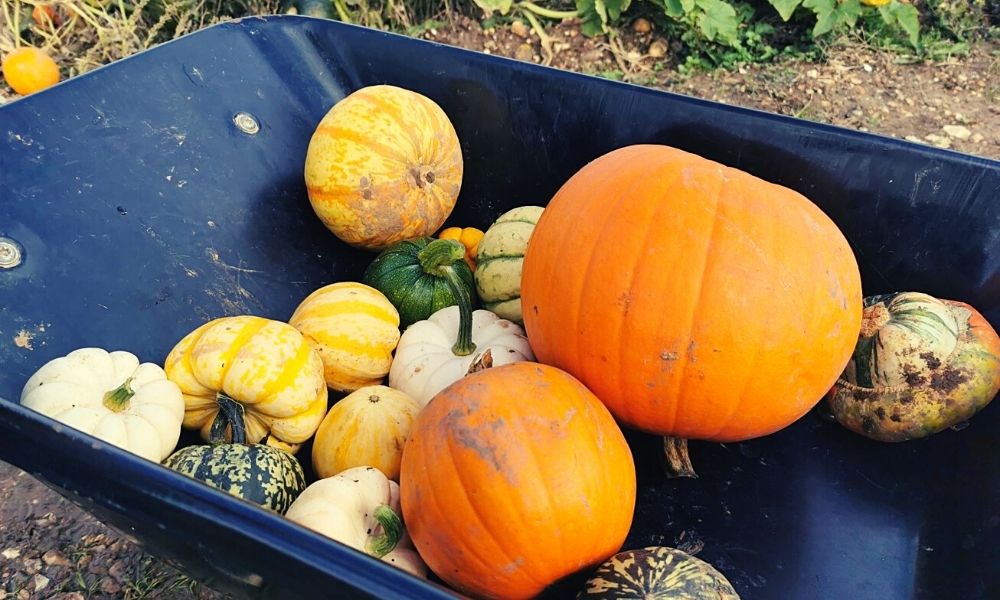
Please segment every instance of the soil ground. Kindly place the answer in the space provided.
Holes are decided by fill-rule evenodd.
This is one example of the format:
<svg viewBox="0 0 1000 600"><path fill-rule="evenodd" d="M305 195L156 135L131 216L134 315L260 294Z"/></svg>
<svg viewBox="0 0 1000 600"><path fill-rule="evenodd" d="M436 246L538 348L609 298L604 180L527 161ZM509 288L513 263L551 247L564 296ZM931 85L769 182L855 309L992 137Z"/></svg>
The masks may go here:
<svg viewBox="0 0 1000 600"><path fill-rule="evenodd" d="M897 56L850 42L834 45L821 62L786 61L683 77L671 68L670 44L655 32L624 31L617 54L605 42L580 35L573 24L565 22L548 30L554 52L550 66L618 78L698 97L795 116L951 148L968 153L1000 160L1000 43L979 42L968 55L939 62L899 64ZM9 465L0 463L0 599L200 598L207 599L225 598L142 551L134 542L102 524L30 476ZM476 21L460 19L442 29L425 31L422 38L535 62L543 62L544 51L537 34L520 25L484 31Z"/></svg>

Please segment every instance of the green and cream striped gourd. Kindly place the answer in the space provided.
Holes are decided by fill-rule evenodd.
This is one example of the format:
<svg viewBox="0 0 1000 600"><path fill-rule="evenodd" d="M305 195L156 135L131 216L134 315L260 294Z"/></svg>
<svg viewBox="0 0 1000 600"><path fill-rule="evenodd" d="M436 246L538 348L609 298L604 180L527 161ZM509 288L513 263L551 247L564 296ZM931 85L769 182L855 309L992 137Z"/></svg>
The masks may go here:
<svg viewBox="0 0 1000 600"><path fill-rule="evenodd" d="M488 229L479 244L476 262L475 279L476 288L483 307L503 318L523 325L520 296L522 263L530 237L544 208L537 206L523 206L512 209L500 216Z"/></svg>

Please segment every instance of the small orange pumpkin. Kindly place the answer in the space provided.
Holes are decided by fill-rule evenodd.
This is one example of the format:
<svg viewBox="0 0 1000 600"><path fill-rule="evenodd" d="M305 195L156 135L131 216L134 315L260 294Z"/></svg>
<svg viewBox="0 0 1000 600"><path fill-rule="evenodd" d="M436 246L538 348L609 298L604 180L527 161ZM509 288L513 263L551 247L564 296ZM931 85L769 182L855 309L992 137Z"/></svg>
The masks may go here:
<svg viewBox="0 0 1000 600"><path fill-rule="evenodd" d="M347 244L371 250L380 250L402 240L432 235L450 215L459 194L463 173L463 158L454 127L441 107L429 98L410 90L388 85L375 85L359 89L335 104L320 122L309 143L305 163L305 180L310 204L325 226Z"/></svg>
<svg viewBox="0 0 1000 600"><path fill-rule="evenodd" d="M24 46L17 49L4 56L0 64L0 69L7 84L17 93L23 95L28 95L52 86L60 81L59 69L55 61L45 52L35 47Z"/></svg>
<svg viewBox="0 0 1000 600"><path fill-rule="evenodd" d="M449 227L439 232L438 239L451 239L459 242L466 248L465 261L469 266L471 271L475 271L476 267L476 258L480 241L484 238L484 231L474 227Z"/></svg>
<svg viewBox="0 0 1000 600"><path fill-rule="evenodd" d="M400 476L401 506L407 528L420 555L438 576L461 592L480 597L526 598L535 596L564 576L601 563L620 549L631 527L636 493L636 478L632 454L621 431L604 405L576 379L557 368L532 362L518 362L471 373L441 392L421 411L404 447Z"/></svg>
<svg viewBox="0 0 1000 600"><path fill-rule="evenodd" d="M857 262L843 233L816 205L795 191L683 151L662 145L637 145L614 150L585 166L564 184L544 210L533 233L523 264L522 299L525 327L537 360L566 370L587 385L623 424L648 432L687 439L738 441L770 434L791 424L819 402L842 372L854 349L862 316L861 280Z"/></svg>

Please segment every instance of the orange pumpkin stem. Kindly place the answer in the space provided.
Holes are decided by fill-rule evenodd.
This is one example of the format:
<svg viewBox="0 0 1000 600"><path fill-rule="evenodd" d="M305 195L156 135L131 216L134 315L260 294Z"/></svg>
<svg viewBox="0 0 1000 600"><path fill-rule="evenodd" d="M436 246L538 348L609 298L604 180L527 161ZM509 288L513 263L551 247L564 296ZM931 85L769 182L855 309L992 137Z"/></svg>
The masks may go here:
<svg viewBox="0 0 1000 600"><path fill-rule="evenodd" d="M694 470L688 451L688 444L686 439L669 437L665 436L663 439L663 446L665 462L664 469L667 476L671 478L678 478L682 477L693 478L698 477Z"/></svg>

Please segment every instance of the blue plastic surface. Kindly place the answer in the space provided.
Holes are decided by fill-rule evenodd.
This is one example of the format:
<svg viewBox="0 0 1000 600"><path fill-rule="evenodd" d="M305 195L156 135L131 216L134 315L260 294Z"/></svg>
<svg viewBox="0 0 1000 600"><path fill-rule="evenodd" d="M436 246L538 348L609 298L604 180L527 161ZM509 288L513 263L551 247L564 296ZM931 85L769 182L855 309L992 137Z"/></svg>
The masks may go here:
<svg viewBox="0 0 1000 600"><path fill-rule="evenodd" d="M911 289L969 302L1000 326L1000 162L531 65L329 21L299 17L248 18L195 33L0 108L0 234L23 246L24 264L0 274L0 458L37 476L110 524L132 534L210 585L251 597L448 597L450 590L415 578L276 516L23 409L16 401L28 376L46 361L84 345L127 350L159 364L181 336L212 317L248 313L284 320L311 290L336 280L357 280L373 255L349 248L324 229L307 204L303 176L304 152L316 123L337 100L360 86L386 82L419 91L439 103L457 128L466 161L462 195L449 223L484 227L512 206L544 203L583 164L614 148L643 141L677 146L795 189L815 201L842 228L860 260L865 295ZM892 445L868 441L812 413L773 436L737 444L690 443L699 480L665 480L657 462L659 438L627 431L637 462L639 489L634 527L624 547L685 544L726 574L744 599L943 598L1000 598L1000 406L990 405L961 432L947 431L925 440ZM256 136L238 131L232 119L247 111L261 124ZM551 597L569 597L579 579L552 590ZM32 348L13 342L22 331Z"/></svg>

